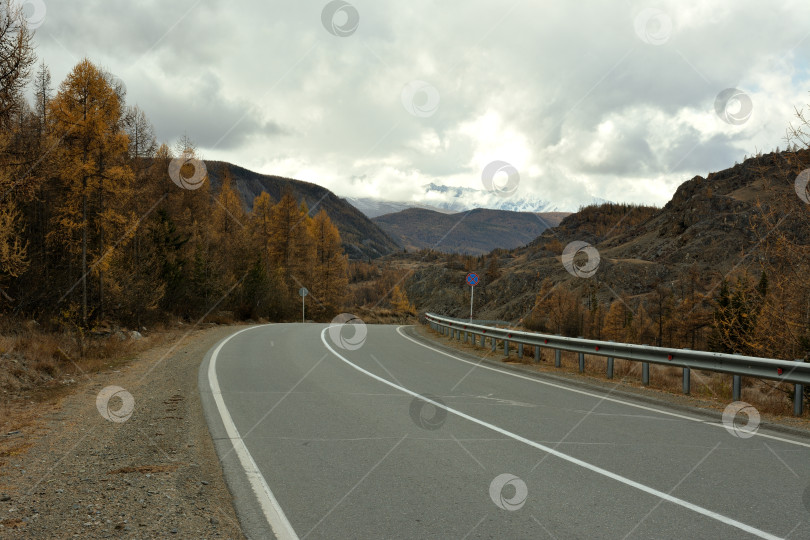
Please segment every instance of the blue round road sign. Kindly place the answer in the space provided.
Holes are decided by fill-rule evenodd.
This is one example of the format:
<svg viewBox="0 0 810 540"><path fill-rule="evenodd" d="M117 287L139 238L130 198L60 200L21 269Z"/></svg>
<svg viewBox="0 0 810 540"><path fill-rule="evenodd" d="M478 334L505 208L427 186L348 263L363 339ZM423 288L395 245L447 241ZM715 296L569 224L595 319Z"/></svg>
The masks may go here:
<svg viewBox="0 0 810 540"><path fill-rule="evenodd" d="M471 286L476 286L479 282L479 276L475 273L471 273L466 276L466 282Z"/></svg>

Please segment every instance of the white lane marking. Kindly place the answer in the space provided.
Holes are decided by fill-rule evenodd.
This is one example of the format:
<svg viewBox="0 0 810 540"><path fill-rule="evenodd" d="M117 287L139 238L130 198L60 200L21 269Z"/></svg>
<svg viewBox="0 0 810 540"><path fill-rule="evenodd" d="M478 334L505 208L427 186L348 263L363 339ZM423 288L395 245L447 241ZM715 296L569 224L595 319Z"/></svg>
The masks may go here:
<svg viewBox="0 0 810 540"><path fill-rule="evenodd" d="M227 434L239 459L268 523L271 527L278 540L295 540L299 538L284 513L240 435L224 402L221 392L216 372L216 362L219 352L231 339L244 332L263 327L257 326L238 331L221 342L213 352L209 363L208 374L209 385Z"/></svg>
<svg viewBox="0 0 810 540"><path fill-rule="evenodd" d="M634 488L677 505L759 537L771 540L778 540L779 537L728 517L627 478L544 445L526 438L430 399L425 396L387 380L354 364L332 348L325 338L326 328L321 334L321 340L327 349L346 364L374 379L400 391L422 400L457 416L525 444L555 456L563 460Z"/></svg>
<svg viewBox="0 0 810 540"><path fill-rule="evenodd" d="M500 369L463 359L420 342L404 334L400 331L405 326L399 326L396 331L400 336L414 343L455 360L473 365L477 367L518 378L584 395L633 407L703 424L709 426L726 429L724 424L709 421L631 402L565 386L546 381L533 377L526 376L506 370ZM805 447L810 449L810 443L805 443L798 441L767 434L757 431L753 435Z"/></svg>

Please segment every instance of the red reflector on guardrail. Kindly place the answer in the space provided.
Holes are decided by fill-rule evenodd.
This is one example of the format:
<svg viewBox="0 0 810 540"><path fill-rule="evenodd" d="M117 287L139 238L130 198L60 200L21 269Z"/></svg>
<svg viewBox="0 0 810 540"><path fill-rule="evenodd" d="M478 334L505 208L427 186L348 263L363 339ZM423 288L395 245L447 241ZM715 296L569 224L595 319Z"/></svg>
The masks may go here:
<svg viewBox="0 0 810 540"><path fill-rule="evenodd" d="M599 351L600 349L600 347L599 346L595 346L595 351Z"/></svg>
<svg viewBox="0 0 810 540"><path fill-rule="evenodd" d="M780 368L777 368L777 373L778 375L782 375L783 374L783 370L780 366Z"/></svg>
<svg viewBox="0 0 810 540"><path fill-rule="evenodd" d="M549 340L548 339L544 339L544 343L547 344L549 343Z"/></svg>
<svg viewBox="0 0 810 540"><path fill-rule="evenodd" d="M674 358L672 354L669 354L667 357L668 360L672 360Z"/></svg>

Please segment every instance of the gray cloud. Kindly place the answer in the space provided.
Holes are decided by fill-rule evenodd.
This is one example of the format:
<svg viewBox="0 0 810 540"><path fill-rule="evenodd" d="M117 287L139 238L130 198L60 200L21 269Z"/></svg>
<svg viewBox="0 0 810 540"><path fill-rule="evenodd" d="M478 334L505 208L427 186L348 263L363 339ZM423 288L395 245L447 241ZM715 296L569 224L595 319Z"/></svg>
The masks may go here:
<svg viewBox="0 0 810 540"><path fill-rule="evenodd" d="M360 0L352 2L361 16L358 29L351 37L335 37L322 28L320 14L326 0L273 2L246 0L235 5L211 0L149 1L97 0L70 4L50 1L46 21L37 34L40 55L51 65L55 80L60 80L84 54L122 78L129 88L128 100L139 103L155 124L160 138L170 141L187 131L208 158L234 161L243 166L318 182L345 196L418 197L422 185L431 182L478 188L482 166L495 159L510 161L521 170L521 191L575 206L596 197L663 204L682 180L732 165L746 154L780 145L793 107L804 105L810 85L810 32L801 21L810 20L810 4L763 7L755 1L656 1L672 22L671 35L660 45L647 44L637 36L633 20L648 3L544 2L504 4L475 0L451 6L425 0L392 4ZM732 86L751 94L755 112L746 124L732 127L715 117L713 106L717 93ZM401 103L402 88L412 80L423 80L439 89L439 109L426 119L411 115Z"/></svg>

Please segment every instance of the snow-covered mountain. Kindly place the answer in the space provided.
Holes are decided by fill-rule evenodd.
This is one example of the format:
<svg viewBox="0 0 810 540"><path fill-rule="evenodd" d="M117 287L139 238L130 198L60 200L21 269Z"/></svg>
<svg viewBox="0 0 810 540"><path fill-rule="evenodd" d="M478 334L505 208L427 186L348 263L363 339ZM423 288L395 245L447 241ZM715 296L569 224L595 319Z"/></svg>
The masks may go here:
<svg viewBox="0 0 810 540"><path fill-rule="evenodd" d="M394 213L411 208L418 208L437 211L444 213L451 213L454 211L416 202L399 202L376 199L368 197L345 197L346 201L359 210L369 218L374 218L382 215Z"/></svg>
<svg viewBox="0 0 810 540"><path fill-rule="evenodd" d="M539 213L569 211L571 209L561 208L557 203L545 200L532 195L521 197L516 196L505 197L493 192L471 188L440 185L433 183L423 185L423 192L418 201L398 202L366 197L348 197L344 199L370 218L374 218L382 215L394 213L410 208L418 208L432 210L444 213L452 213L461 212L477 208L523 212ZM594 197L590 200L592 204L602 204L610 201Z"/></svg>
<svg viewBox="0 0 810 540"><path fill-rule="evenodd" d="M559 207L555 203L532 196L524 197L503 197L493 192L464 187L454 187L429 183L424 186L425 192L424 198L421 202L450 211L457 212L478 208L538 213L559 211Z"/></svg>

